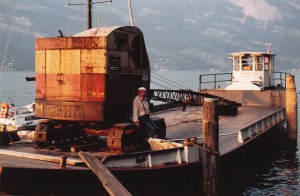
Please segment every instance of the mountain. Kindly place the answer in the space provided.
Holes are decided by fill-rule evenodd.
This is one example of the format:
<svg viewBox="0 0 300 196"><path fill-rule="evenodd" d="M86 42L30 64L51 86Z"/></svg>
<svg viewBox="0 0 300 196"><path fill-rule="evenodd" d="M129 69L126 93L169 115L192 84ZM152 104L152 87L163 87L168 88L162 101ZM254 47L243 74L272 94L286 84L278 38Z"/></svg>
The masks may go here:
<svg viewBox="0 0 300 196"><path fill-rule="evenodd" d="M131 0L135 25L143 30L152 68L179 70L205 70L216 69L230 71L232 66L229 58L229 53L243 51L266 51L271 42L271 52L276 53L276 66L278 70L286 70L300 67L300 25L298 21L300 17L300 2L296 0L189 0L183 1L177 0ZM7 41L9 40L7 49L5 66L10 65L13 70L34 70L34 39L40 37L53 37L58 36L58 28L66 35L72 35L85 29L86 11L86 6L74 5L68 6L69 0L55 0L49 1L29 0L25 1L3 0L0 3L0 57L1 63L6 49ZM127 2L128 1L115 1L111 4L93 4L93 25L110 25L110 17L113 25L130 25ZM85 2L87 0L70 0L73 4ZM9 39L10 29L11 34Z"/></svg>

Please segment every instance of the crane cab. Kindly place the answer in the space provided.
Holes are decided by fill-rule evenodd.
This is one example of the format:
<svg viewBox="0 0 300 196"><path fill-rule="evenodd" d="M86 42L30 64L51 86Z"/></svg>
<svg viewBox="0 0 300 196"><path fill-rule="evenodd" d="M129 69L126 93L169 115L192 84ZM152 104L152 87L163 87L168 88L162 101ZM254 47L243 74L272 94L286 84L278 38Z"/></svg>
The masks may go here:
<svg viewBox="0 0 300 196"><path fill-rule="evenodd" d="M233 64L232 81L230 85L225 88L225 90L265 90L263 89L274 87L274 60L275 54L271 53L255 52L240 52L238 53L232 53L231 56Z"/></svg>
<svg viewBox="0 0 300 196"><path fill-rule="evenodd" d="M103 27L90 29L73 36L69 37L41 38L36 40L35 47L36 73L36 117L68 121L99 122L115 122L129 114L132 110L132 101L137 92L138 87L143 86L149 90L150 84L150 65L145 45L142 31L136 27L131 26L115 27Z"/></svg>

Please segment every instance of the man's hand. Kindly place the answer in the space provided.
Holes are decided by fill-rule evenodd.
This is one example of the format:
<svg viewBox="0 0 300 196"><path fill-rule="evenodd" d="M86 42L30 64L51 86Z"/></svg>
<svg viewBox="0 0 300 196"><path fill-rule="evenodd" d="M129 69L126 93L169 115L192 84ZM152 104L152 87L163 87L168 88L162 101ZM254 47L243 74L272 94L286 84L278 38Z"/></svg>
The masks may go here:
<svg viewBox="0 0 300 196"><path fill-rule="evenodd" d="M141 127L140 126L139 122L134 122L137 127Z"/></svg>

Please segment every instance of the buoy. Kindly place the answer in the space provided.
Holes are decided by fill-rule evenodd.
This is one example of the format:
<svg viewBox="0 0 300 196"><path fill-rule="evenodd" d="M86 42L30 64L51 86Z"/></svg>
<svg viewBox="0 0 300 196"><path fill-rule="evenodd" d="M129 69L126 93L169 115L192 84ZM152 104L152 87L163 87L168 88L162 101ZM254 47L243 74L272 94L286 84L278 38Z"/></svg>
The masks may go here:
<svg viewBox="0 0 300 196"><path fill-rule="evenodd" d="M3 118L7 118L8 117L9 105L8 103L1 103L1 116L0 117Z"/></svg>

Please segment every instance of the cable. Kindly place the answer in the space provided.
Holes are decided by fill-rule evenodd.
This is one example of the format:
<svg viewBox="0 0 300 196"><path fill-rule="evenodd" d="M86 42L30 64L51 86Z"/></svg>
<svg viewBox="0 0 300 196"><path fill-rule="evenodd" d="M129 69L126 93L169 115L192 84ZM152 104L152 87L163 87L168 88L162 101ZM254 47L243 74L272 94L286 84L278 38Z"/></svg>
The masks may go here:
<svg viewBox="0 0 300 196"><path fill-rule="evenodd" d="M172 90L171 89L163 85L153 81L150 83L156 84L156 85L168 90Z"/></svg>
<svg viewBox="0 0 300 196"><path fill-rule="evenodd" d="M180 89L181 88L189 90L192 90L188 88L179 84L164 77L157 74L152 71L151 70L151 74L153 74L166 80L175 84L179 86L180 87L176 87Z"/></svg>
<svg viewBox="0 0 300 196"><path fill-rule="evenodd" d="M14 12L12 17L11 18L11 23L9 35L8 40L6 46L5 52L4 54L2 63L0 71L0 80L1 78L1 77L3 69L6 56L7 53L10 40L12 31L13 23L16 11L17 6L17 2L16 0Z"/></svg>
<svg viewBox="0 0 300 196"><path fill-rule="evenodd" d="M159 77L151 76L154 78L160 81L170 85L178 89L181 89L176 86L170 83L166 82L161 79L157 78Z"/></svg>

